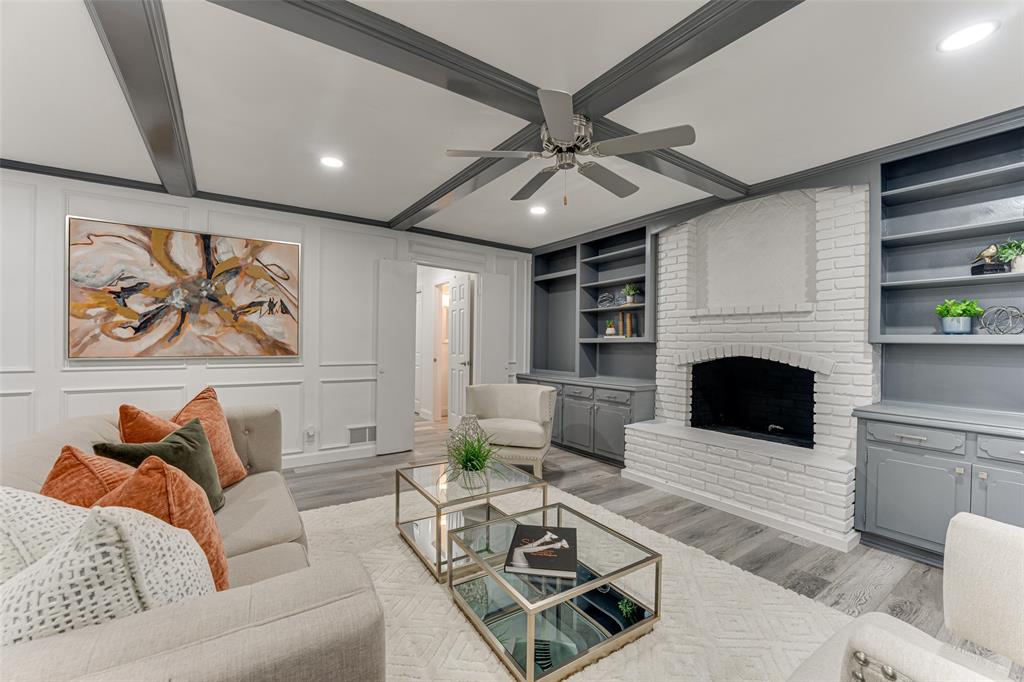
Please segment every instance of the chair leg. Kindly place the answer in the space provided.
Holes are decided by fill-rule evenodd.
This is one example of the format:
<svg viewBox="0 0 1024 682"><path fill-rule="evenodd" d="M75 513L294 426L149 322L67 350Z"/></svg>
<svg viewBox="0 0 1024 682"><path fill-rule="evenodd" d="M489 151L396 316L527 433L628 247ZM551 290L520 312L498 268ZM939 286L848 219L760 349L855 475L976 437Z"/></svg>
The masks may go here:
<svg viewBox="0 0 1024 682"><path fill-rule="evenodd" d="M543 478L543 463L544 462L540 461L533 464L533 473L536 478Z"/></svg>

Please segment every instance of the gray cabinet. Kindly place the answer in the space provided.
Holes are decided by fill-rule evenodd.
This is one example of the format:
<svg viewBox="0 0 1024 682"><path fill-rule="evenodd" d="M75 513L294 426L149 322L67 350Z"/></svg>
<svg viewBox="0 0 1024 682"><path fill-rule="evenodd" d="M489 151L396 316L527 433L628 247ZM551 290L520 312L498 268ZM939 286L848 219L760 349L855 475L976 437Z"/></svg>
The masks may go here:
<svg viewBox="0 0 1024 682"><path fill-rule="evenodd" d="M552 441L557 443L562 441L563 403L563 390L561 385L542 381L543 382L536 382L556 389L556 402L552 428Z"/></svg>
<svg viewBox="0 0 1024 682"><path fill-rule="evenodd" d="M938 552L942 551L949 520L959 511L969 511L971 507L970 464L930 454L872 446L867 446L867 474L872 483L867 490L866 530L898 540L912 542L926 549Z"/></svg>
<svg viewBox="0 0 1024 682"><path fill-rule="evenodd" d="M624 427L631 422L631 413L629 408L615 405L596 403L594 407L595 412L594 431L594 452L624 462Z"/></svg>
<svg viewBox="0 0 1024 682"><path fill-rule="evenodd" d="M971 512L1006 523L1024 527L1024 472L994 467L978 463L974 467L972 479Z"/></svg>
<svg viewBox="0 0 1024 682"><path fill-rule="evenodd" d="M590 451L593 446L594 406L592 401L579 399L568 396L563 401L562 443L575 448Z"/></svg>

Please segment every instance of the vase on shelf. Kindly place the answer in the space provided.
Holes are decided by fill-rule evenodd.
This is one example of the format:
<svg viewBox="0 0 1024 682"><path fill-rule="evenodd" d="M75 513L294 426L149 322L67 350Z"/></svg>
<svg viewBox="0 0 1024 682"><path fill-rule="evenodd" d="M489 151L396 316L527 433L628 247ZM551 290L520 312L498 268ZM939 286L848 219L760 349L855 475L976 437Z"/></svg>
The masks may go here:
<svg viewBox="0 0 1024 682"><path fill-rule="evenodd" d="M1016 255L1010 263L1010 271L1014 273L1024 273L1024 255Z"/></svg>
<svg viewBox="0 0 1024 682"><path fill-rule="evenodd" d="M942 333L949 335L967 335L972 333L972 317L942 317L941 322Z"/></svg>

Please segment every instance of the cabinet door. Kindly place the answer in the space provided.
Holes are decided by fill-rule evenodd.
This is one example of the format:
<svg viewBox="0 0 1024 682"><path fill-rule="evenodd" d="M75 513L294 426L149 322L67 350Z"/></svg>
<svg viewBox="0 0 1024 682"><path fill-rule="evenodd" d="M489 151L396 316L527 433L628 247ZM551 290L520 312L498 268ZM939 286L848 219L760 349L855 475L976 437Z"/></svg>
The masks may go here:
<svg viewBox="0 0 1024 682"><path fill-rule="evenodd" d="M973 468L972 487L971 512L1002 522L1024 527L1024 472L1003 469L977 463Z"/></svg>
<svg viewBox="0 0 1024 682"><path fill-rule="evenodd" d="M939 553L943 551L946 531L949 521L957 512L970 510L970 487L971 465L961 461L932 455L871 446L867 446L867 517L865 530Z"/></svg>
<svg viewBox="0 0 1024 682"><path fill-rule="evenodd" d="M625 407L597 403L595 407L594 426L594 451L599 454L622 461L624 460L624 426L630 422L630 409Z"/></svg>
<svg viewBox="0 0 1024 682"><path fill-rule="evenodd" d="M591 401L578 400L567 396L563 402L562 442L566 445L591 452L593 443L593 405Z"/></svg>

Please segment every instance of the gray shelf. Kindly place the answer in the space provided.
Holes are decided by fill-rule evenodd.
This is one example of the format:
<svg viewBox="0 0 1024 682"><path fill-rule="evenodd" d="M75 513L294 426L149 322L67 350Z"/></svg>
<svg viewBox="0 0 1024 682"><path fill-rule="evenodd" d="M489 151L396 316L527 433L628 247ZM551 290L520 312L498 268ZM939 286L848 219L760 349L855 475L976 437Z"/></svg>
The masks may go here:
<svg viewBox="0 0 1024 682"><path fill-rule="evenodd" d="M948 240L963 239L1003 234L1013 232L1019 229L1024 229L1024 216L1016 219L1004 220L917 231L903 234L884 236L880 240L885 247L909 246L944 242Z"/></svg>
<svg viewBox="0 0 1024 682"><path fill-rule="evenodd" d="M893 206L932 199L1024 180L1024 160L993 168L975 171L941 179L881 192L882 205Z"/></svg>
<svg viewBox="0 0 1024 682"><path fill-rule="evenodd" d="M645 308L646 303L635 303L633 304L625 304L620 306L600 308L601 307L581 309L580 313L606 313L641 310Z"/></svg>
<svg viewBox="0 0 1024 682"><path fill-rule="evenodd" d="M575 277L576 273L575 268L570 270L566 270L544 274L535 276L533 279L534 282L539 282L571 277Z"/></svg>
<svg viewBox="0 0 1024 682"><path fill-rule="evenodd" d="M580 288L601 288L634 282L641 282L645 281L645 275L641 274L631 276L611 278L603 281L589 282L580 284Z"/></svg>
<svg viewBox="0 0 1024 682"><path fill-rule="evenodd" d="M928 334L884 334L880 336L879 342L889 344L954 345L1024 345L1024 334L1009 335L976 334L966 335L945 335L936 333Z"/></svg>
<svg viewBox="0 0 1024 682"><path fill-rule="evenodd" d="M640 245L620 249L589 257L581 258L581 263L590 264L594 265L607 262L640 256L644 255L646 249L645 245Z"/></svg>
<svg viewBox="0 0 1024 682"><path fill-rule="evenodd" d="M645 337L639 337L615 338L580 338L580 344L617 344L640 343L655 343Z"/></svg>
<svg viewBox="0 0 1024 682"><path fill-rule="evenodd" d="M889 282L882 282L880 287L884 290L900 290L923 289L970 286L978 286L1024 282L1024 273L999 273L995 274L973 276L941 277Z"/></svg>

